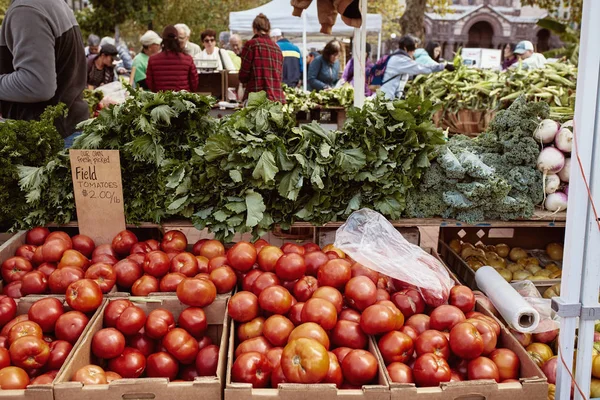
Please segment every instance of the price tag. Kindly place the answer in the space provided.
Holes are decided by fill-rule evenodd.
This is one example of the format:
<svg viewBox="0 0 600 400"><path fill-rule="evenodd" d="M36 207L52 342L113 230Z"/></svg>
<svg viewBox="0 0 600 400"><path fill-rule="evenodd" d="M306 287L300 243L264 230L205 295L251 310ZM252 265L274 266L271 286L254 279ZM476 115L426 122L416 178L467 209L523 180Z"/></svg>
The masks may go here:
<svg viewBox="0 0 600 400"><path fill-rule="evenodd" d="M70 150L70 157L78 223L80 233L91 237L97 245L111 243L114 236L126 228L124 212L123 197L119 150Z"/></svg>

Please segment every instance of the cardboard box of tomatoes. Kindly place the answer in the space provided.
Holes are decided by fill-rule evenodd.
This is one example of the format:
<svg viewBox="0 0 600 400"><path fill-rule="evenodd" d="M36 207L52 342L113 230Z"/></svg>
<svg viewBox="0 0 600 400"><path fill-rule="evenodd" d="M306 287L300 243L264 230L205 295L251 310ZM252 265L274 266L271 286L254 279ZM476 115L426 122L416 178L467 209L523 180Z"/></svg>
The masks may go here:
<svg viewBox="0 0 600 400"><path fill-rule="evenodd" d="M164 297L155 296L144 298L109 299L99 311L99 317L90 327L69 359L65 368L57 377L54 384L54 400L79 400L136 399L147 398L185 400L189 399L218 400L222 398L225 376L228 340L228 322L225 311L227 299L222 296L217 297L213 303L201 309L184 305L175 297Z"/></svg>

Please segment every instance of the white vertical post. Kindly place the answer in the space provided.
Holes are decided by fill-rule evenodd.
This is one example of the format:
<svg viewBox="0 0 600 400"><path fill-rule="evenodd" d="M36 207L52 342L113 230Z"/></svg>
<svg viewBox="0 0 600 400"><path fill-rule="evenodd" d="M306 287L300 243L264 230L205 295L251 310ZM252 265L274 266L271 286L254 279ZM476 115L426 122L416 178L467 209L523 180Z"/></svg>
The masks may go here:
<svg viewBox="0 0 600 400"><path fill-rule="evenodd" d="M361 28L355 28L354 31L353 50L354 68L354 105L357 107L362 107L365 99L365 72L366 50L366 38L367 16L367 0L360 0L360 7L362 18L362 23Z"/></svg>
<svg viewBox="0 0 600 400"><path fill-rule="evenodd" d="M599 202L600 196L600 104L599 80L600 60L600 51L596 43L600 33L600 26L597 22L600 17L600 2L593 0L584 0L582 18L581 41L575 116L575 127L578 152L574 149L572 154L573 166L569 184L569 194L563 270L561 288L561 302L571 305L582 304L584 308L597 307L600 269L600 235L582 175L576 157L579 156L594 199ZM557 372L557 399L569 399L571 389L571 379L560 358L565 360L567 367L572 371L573 350L578 317L565 317L561 319L560 336L560 353ZM586 398L590 393L590 383L594 320L587 319L584 311L579 323L576 380ZM576 388L575 400L583 399Z"/></svg>
<svg viewBox="0 0 600 400"><path fill-rule="evenodd" d="M307 67L308 69L307 62L308 53L307 48L307 22L306 18L307 12L302 12L303 28L302 36L303 46L303 61L302 59L303 65L303 88L306 92L307 88L307 72L308 74Z"/></svg>
<svg viewBox="0 0 600 400"><path fill-rule="evenodd" d="M378 34L378 42L377 55L377 59L378 61L381 57L382 43L382 34L381 29Z"/></svg>

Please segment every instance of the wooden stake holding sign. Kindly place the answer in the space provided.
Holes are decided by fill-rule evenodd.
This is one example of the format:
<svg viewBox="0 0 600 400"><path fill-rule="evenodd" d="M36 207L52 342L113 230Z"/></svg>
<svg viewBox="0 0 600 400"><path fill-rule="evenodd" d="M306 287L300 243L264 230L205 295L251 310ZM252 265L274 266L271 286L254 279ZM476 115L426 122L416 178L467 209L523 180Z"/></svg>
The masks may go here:
<svg viewBox="0 0 600 400"><path fill-rule="evenodd" d="M126 228L124 212L123 197L119 150L70 150L70 158L79 232L92 238L97 245L111 243L114 236Z"/></svg>

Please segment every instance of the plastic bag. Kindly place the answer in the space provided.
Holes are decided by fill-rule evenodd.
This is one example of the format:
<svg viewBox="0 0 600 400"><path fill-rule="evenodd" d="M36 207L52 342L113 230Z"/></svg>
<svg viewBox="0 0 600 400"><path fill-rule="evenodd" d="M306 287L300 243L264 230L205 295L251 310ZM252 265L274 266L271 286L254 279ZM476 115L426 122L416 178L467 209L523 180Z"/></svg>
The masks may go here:
<svg viewBox="0 0 600 400"><path fill-rule="evenodd" d="M538 326L532 333L541 333L556 330L560 328L560 317L552 310L551 303L551 299L540 298L532 297L526 297L525 300L533 307L537 310L540 316L540 322Z"/></svg>
<svg viewBox="0 0 600 400"><path fill-rule="evenodd" d="M406 241L403 237L384 216L372 210L365 208L353 213L343 225L337 230L334 246L342 250L356 261L371 269L418 288L427 304L434 307L444 304L448 299L450 290L455 284L441 262L417 246Z"/></svg>
<svg viewBox="0 0 600 400"><path fill-rule="evenodd" d="M121 81L115 81L105 85L99 86L96 90L102 91L104 97L102 101L103 105L120 104L124 102L128 93Z"/></svg>
<svg viewBox="0 0 600 400"><path fill-rule="evenodd" d="M540 298L542 297L539 291L535 286L532 281L527 280L519 281L510 284L522 297L527 298Z"/></svg>

